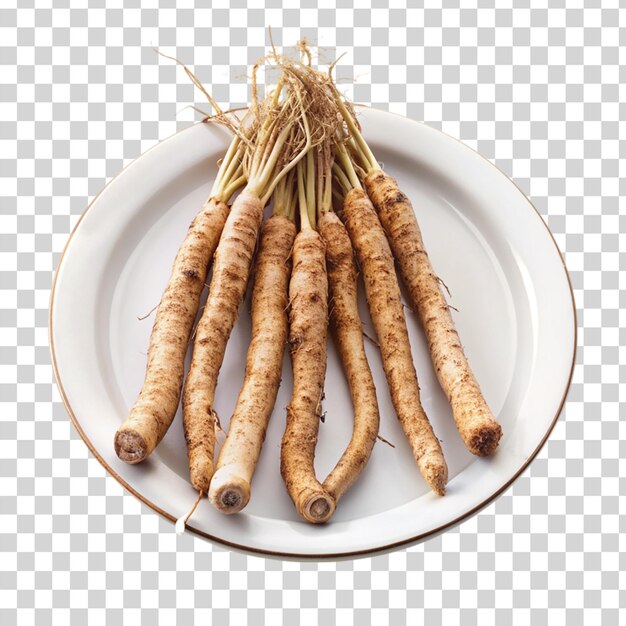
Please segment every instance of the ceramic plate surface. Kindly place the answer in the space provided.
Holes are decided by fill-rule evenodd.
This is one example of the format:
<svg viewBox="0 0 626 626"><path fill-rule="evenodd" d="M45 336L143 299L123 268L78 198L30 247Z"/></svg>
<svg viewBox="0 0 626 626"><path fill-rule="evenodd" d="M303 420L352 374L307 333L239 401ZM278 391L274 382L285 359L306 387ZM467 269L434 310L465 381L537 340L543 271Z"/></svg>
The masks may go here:
<svg viewBox="0 0 626 626"><path fill-rule="evenodd" d="M300 521L279 474L279 452L292 380L287 353L283 364L283 380L253 483L250 504L241 514L225 517L204 500L190 521L190 530L238 548L290 556L329 557L383 550L432 535L476 512L511 483L537 454L558 417L570 381L575 349L575 315L568 275L552 236L531 203L505 175L467 146L425 125L381 111L365 109L360 112L364 135L387 172L396 178L413 203L434 268L450 289L453 315L468 356L486 398L503 427L504 435L496 455L480 459L467 452L455 427L448 403L436 380L418 319L407 308L407 323L424 406L443 448L450 474L447 496L435 497L422 479L393 410L376 346L365 341L378 392L381 417L380 434L396 447L378 441L363 475L341 501L333 520L321 527ZM125 465L114 453L113 436L138 394L143 379L148 341L154 316L139 320L155 307L169 277L172 260L191 220L204 202L230 138L223 129L201 122L162 142L127 167L93 201L75 229L58 268L51 304L50 334L56 376L69 413L84 440L106 469L144 502L172 520L186 513L197 496L188 481L187 460L180 413L154 455L138 466ZM321 426L315 462L318 478L326 477L350 439L353 407L335 347L329 343L324 422ZM218 384L215 407L226 428L243 379L250 328L248 299L230 339ZM363 293L359 305L367 334L374 335Z"/></svg>

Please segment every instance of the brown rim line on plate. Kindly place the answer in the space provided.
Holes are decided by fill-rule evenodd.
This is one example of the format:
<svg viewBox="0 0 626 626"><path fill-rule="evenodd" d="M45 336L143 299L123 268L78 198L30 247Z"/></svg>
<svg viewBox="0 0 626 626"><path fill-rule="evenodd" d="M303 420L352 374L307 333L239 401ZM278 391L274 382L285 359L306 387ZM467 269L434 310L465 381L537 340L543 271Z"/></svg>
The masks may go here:
<svg viewBox="0 0 626 626"><path fill-rule="evenodd" d="M549 235L559 256L570 294L574 326L572 358L568 378L557 411L543 437L535 449L515 474L500 488L483 501L458 517L432 530L401 541L370 549L350 552L312 555L265 550L229 542L188 524L186 529L204 538L247 554L252 553L292 560L338 560L382 554L401 547L407 547L427 538L436 536L467 519L495 500L500 495L524 472L542 448L552 432L563 409L572 380L575 364L577 345L578 325L574 294L570 277L563 256L553 235L540 213L528 197L510 177L493 163L469 146L457 139L437 129L431 129L453 140L473 152L503 175L524 197ZM204 120L191 125L156 143L125 167L96 194L80 217L69 236L56 268L51 292L49 310L49 339L52 365L56 383L69 416L77 431L91 452L110 475L143 503L172 522L176 522L176 517L161 508L140 494L113 470L95 448L84 432L70 404L65 392L57 364L53 334L53 312L58 274L72 239L84 217L100 196L121 173L129 169L143 157L154 149L195 125L205 123ZM424 124L401 115L383 111L416 124ZM362 108L371 108L364 105L356 105Z"/></svg>

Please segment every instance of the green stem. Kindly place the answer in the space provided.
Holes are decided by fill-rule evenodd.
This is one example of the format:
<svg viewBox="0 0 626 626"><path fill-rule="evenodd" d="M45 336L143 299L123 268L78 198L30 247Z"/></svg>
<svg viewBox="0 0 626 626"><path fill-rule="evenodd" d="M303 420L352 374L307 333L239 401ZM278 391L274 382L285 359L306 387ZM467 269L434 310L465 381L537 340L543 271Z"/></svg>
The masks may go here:
<svg viewBox="0 0 626 626"><path fill-rule="evenodd" d="M311 134L307 116L302 106L303 113L301 117L305 132L306 140L305 144L301 151L284 167L272 181L265 193L262 199L265 204L268 201L275 187L281 179L285 177L301 160L306 155L310 148L312 143ZM297 91L296 95L301 106L302 105L301 96Z"/></svg>
<svg viewBox="0 0 626 626"><path fill-rule="evenodd" d="M362 188L351 159L344 145L338 142L335 146L336 154L339 160L344 173L350 182L351 187L359 189Z"/></svg>
<svg viewBox="0 0 626 626"><path fill-rule="evenodd" d="M235 136L232 141L221 163L214 183L211 191L210 196L226 202L238 188L244 185L246 181L243 171L242 157L243 155L243 146L239 137Z"/></svg>
<svg viewBox="0 0 626 626"><path fill-rule="evenodd" d="M223 158L218 171L212 190L212 194L221 187L222 181L225 175L228 169L229 171L232 160L233 154L236 149L239 142L238 137L234 137L231 141L226 153Z"/></svg>
<svg viewBox="0 0 626 626"><path fill-rule="evenodd" d="M352 188L352 186L348 178L345 174L341 168L338 163L334 163L332 168L337 180L343 191L347 194Z"/></svg>
<svg viewBox="0 0 626 626"><path fill-rule="evenodd" d="M273 215L279 215L284 216L293 221L295 216L294 173L293 169L288 176L282 179L278 185L277 185L273 195L274 204L273 209Z"/></svg>
<svg viewBox="0 0 626 626"><path fill-rule="evenodd" d="M323 152L320 146L316 150L317 161L316 176L316 205L318 214L317 219L324 212L324 204L323 200L324 194L324 175Z"/></svg>
<svg viewBox="0 0 626 626"><path fill-rule="evenodd" d="M220 180L220 186L224 187L229 185L229 182L244 175L242 157L245 149L243 144L241 144L239 139L237 149L234 155L230 157L230 164L227 165L223 174ZM245 181L245 175L244 177L244 183Z"/></svg>
<svg viewBox="0 0 626 626"><path fill-rule="evenodd" d="M318 150L317 159L317 213L318 219L326 212L332 211L332 169L333 163L332 152L329 146L324 146Z"/></svg>
<svg viewBox="0 0 626 626"><path fill-rule="evenodd" d="M304 168L305 170L304 163L300 162L297 167L297 185L298 199L300 218L300 230L303 231L311 230L311 224L309 218L307 203Z"/></svg>
<svg viewBox="0 0 626 626"><path fill-rule="evenodd" d="M329 162L327 166L326 173L324 180L323 206L328 208L328 210L332 210L332 164Z"/></svg>
<svg viewBox="0 0 626 626"><path fill-rule="evenodd" d="M341 96L334 83L330 82L330 84L335 96L335 100L343 118L347 125L351 135L354 139L363 160L367 165L366 169L368 173L377 170L381 169L368 145L363 138L352 116L343 102Z"/></svg>
<svg viewBox="0 0 626 626"><path fill-rule="evenodd" d="M316 220L316 196L315 163L313 152L309 151L307 154L306 163L307 172L306 173L306 188L307 208L309 216L309 220L312 227L315 228Z"/></svg>
<svg viewBox="0 0 626 626"><path fill-rule="evenodd" d="M291 131L291 126L286 126L280 133L276 139L269 157L267 160L258 176L257 181L261 190L264 190L269 184L275 167L283 147Z"/></svg>
<svg viewBox="0 0 626 626"><path fill-rule="evenodd" d="M369 169L369 163L362 153L359 149L353 137L351 137L348 143L348 148L354 159L360 161L360 163L358 163L359 167L367 173Z"/></svg>
<svg viewBox="0 0 626 626"><path fill-rule="evenodd" d="M223 198L227 201L234 193L238 189L242 187L246 184L246 176L242 175L231 182L224 190L223 194Z"/></svg>

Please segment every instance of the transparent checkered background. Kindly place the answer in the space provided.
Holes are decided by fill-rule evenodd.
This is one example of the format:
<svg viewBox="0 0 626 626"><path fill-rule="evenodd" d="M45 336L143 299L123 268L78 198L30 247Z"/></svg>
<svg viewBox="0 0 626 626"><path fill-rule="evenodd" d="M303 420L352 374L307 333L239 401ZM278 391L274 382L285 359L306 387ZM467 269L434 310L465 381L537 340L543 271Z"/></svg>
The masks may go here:
<svg viewBox="0 0 626 626"><path fill-rule="evenodd" d="M626 430L620 418L625 398L626 274L624 195L626 191L626 108L626 15L616 0L568 1L498 3L480 0L480 8L453 0L365 5L323 0L283 9L281 2L156 0L100 0L42 0L4 1L0 10L0 618L0 624L98 624L118 622L156 624L404 624L526 624L566 618L568 624L617 624L626 589ZM326 563L282 561L238 554L190 535L177 538L171 525L123 490L88 452L69 421L53 381L47 338L48 300L55 266L71 229L93 195L127 163L195 118L187 104L206 105L181 70L155 54L153 45L191 65L220 103L238 105L246 102L245 66L264 52L270 24L278 47L305 36L330 57L347 51L338 71L355 100L416 118L461 139L501 167L529 195L552 230L570 268L578 309L579 332L577 366L566 407L547 445L516 484L480 514L427 543L374 558Z"/></svg>

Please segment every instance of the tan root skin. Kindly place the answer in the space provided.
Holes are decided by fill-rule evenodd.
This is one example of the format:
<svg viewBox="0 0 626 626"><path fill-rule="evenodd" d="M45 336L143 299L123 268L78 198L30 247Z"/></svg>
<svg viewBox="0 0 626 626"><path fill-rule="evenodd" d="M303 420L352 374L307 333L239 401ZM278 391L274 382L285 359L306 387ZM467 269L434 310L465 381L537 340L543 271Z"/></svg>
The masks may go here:
<svg viewBox="0 0 626 626"><path fill-rule="evenodd" d="M173 420L178 406L184 372L184 360L210 262L213 256L229 212L228 204L210 199L191 224L173 264L171 275L158 307L150 339L145 379L138 398L131 410L128 418L116 432L114 443L115 451L121 460L133 464L142 461L151 453L164 436Z"/></svg>
<svg viewBox="0 0 626 626"><path fill-rule="evenodd" d="M252 339L248 350L245 377L230 424L228 434L220 453L216 469L209 488L209 499L220 511L229 514L238 512L247 505L250 495L250 484L264 441L269 420L273 410L281 379L282 362L288 331L287 309L288 305L288 287L291 268L291 252L296 232L295 224L285 216L275 215L267 220L263 226L260 245L257 256L251 315L252 323Z"/></svg>
<svg viewBox="0 0 626 626"><path fill-rule="evenodd" d="M437 494L444 495L448 474L447 467L439 441L436 437L421 404L417 377L412 357L402 302L393 259L385 234L372 205L364 191L360 189L352 189L345 198L343 209L343 219L355 249L363 275L368 305L379 343L383 365L394 406L423 477Z"/></svg>
<svg viewBox="0 0 626 626"><path fill-rule="evenodd" d="M395 180L383 172L377 171L369 174L364 181L369 195L377 211L398 264L402 278L409 292L413 306L418 314L425 332L433 364L440 383L450 402L457 427L468 449L477 456L485 456L495 452L502 434L502 429L487 404L469 364L453 321L439 280L433 269L425 248L413 208L406 195L401 192Z"/></svg>
<svg viewBox="0 0 626 626"><path fill-rule="evenodd" d="M238 315L239 309L244 297L264 208L259 198L244 191L236 199L227 220L215 255L212 279L206 304L195 335L192 361L185 383L183 397L183 420L188 452L191 483L197 491L207 494L213 470L213 460L215 441L213 402L218 373L223 361L227 342Z"/></svg>
<svg viewBox="0 0 626 626"><path fill-rule="evenodd" d="M289 342L294 380L292 398L287 410L286 427L281 446L281 474L298 512L305 520L314 523L323 523L331 517L335 509L335 501L325 491L315 477L314 460L318 434L326 366L326 348L328 313L327 301L328 289L326 273L324 244L316 230L306 230L297 235L293 250L293 266L290 284Z"/></svg>
<svg viewBox="0 0 626 626"><path fill-rule="evenodd" d="M375 386L365 352L362 327L357 304L357 272L352 245L345 227L334 213L326 213L319 220L318 229L326 245L326 262L330 295L330 315L335 338L349 386L354 410L354 422L352 438L342 457L323 483L324 488L337 502L357 478L369 460L379 430L379 413Z"/></svg>

